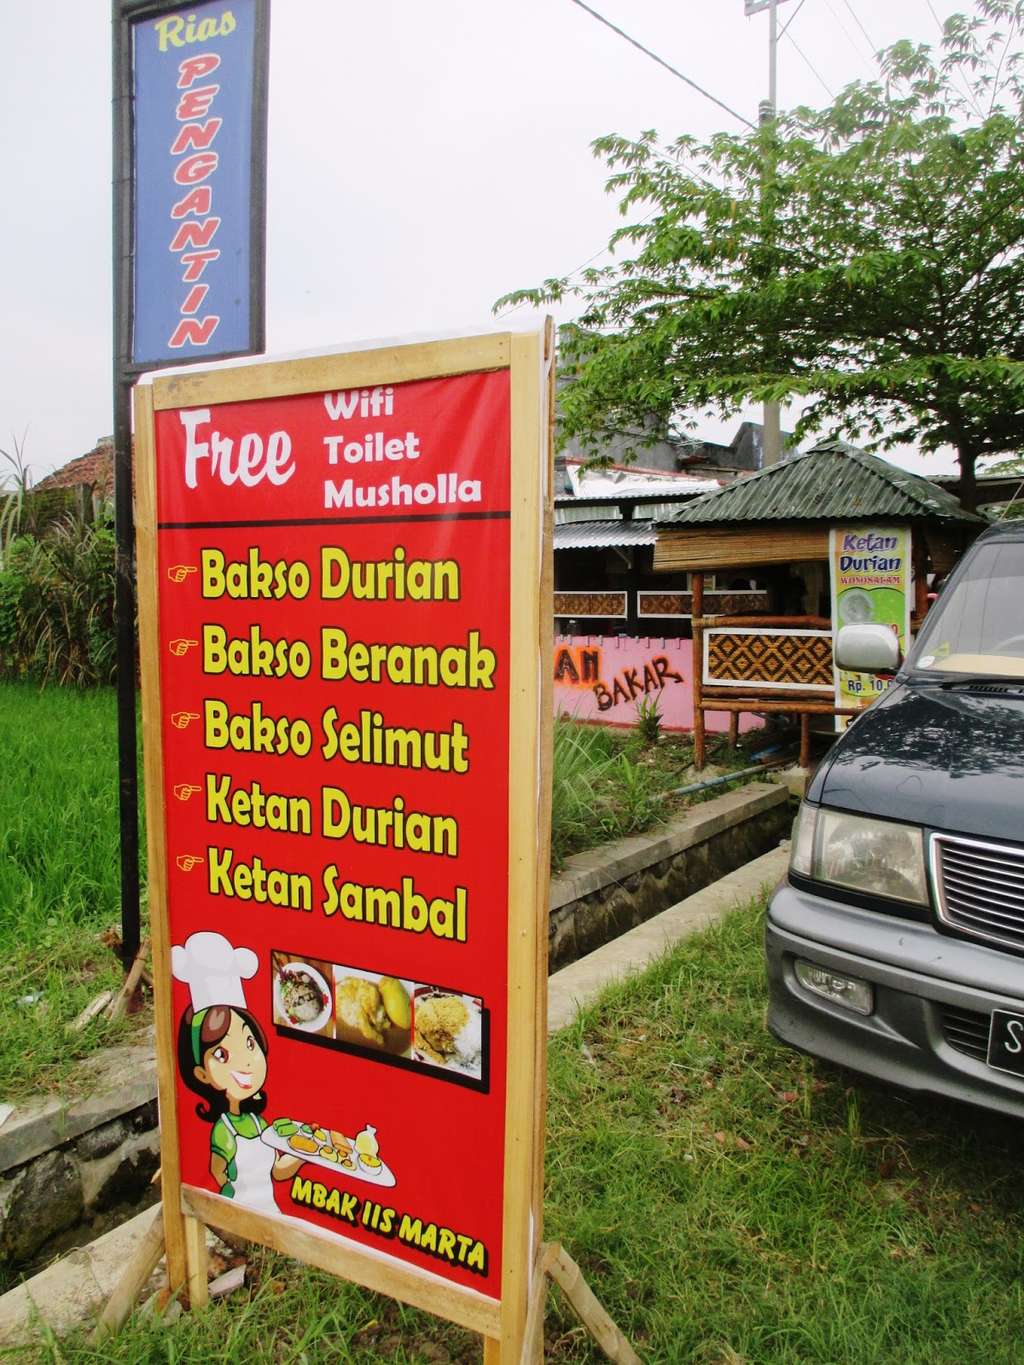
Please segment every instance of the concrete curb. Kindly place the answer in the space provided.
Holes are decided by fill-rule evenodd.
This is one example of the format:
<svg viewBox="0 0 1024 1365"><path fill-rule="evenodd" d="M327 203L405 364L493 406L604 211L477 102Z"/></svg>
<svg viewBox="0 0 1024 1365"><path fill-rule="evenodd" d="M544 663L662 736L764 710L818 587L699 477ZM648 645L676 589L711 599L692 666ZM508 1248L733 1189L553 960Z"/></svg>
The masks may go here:
<svg viewBox="0 0 1024 1365"><path fill-rule="evenodd" d="M752 861L551 976L548 983L548 1033L552 1033L571 1024L581 1009L592 1002L611 983L643 970L675 944L724 916L739 905L747 902L778 881L785 872L788 862L788 848L780 847Z"/></svg>
<svg viewBox="0 0 1024 1365"><path fill-rule="evenodd" d="M59 1337L93 1320L113 1292L123 1269L154 1216L151 1207L87 1245L77 1249L0 1297L0 1348L29 1344L38 1339L38 1322L44 1322Z"/></svg>
<svg viewBox="0 0 1024 1365"><path fill-rule="evenodd" d="M79 1064L78 1093L68 1098L53 1097L19 1104L0 1131L0 1173L13 1169L36 1157L155 1099L157 1094L153 1031L151 1026L134 1043L107 1049Z"/></svg>
<svg viewBox="0 0 1024 1365"><path fill-rule="evenodd" d="M569 857L562 872L552 877L550 885L550 908L551 912L694 846L763 812L786 803L789 797L785 788L771 781L751 782L688 808L674 819L649 831L612 841Z"/></svg>

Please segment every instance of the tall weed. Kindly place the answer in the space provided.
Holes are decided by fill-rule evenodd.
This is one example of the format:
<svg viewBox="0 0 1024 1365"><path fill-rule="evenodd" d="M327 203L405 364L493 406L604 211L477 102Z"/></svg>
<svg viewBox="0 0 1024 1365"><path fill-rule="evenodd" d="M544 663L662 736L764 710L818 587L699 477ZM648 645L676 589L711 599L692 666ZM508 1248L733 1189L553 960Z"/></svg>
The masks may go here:
<svg viewBox="0 0 1024 1365"><path fill-rule="evenodd" d="M23 534L9 542L0 573L0 675L9 679L28 678L42 683L87 686L113 682L116 667L115 596L115 538L109 529L66 518L49 527L42 539Z"/></svg>
<svg viewBox="0 0 1024 1365"><path fill-rule="evenodd" d="M553 739L552 863L558 868L571 851L644 829L659 817L661 809L657 780L651 769L635 760L621 739L602 727L584 725L563 715L555 720Z"/></svg>
<svg viewBox="0 0 1024 1365"><path fill-rule="evenodd" d="M2 568L9 544L21 533L26 499L31 482L30 471L24 460L24 436L21 441L13 439L13 453L0 448L0 460L9 467L9 472L0 469L0 557L0 568Z"/></svg>

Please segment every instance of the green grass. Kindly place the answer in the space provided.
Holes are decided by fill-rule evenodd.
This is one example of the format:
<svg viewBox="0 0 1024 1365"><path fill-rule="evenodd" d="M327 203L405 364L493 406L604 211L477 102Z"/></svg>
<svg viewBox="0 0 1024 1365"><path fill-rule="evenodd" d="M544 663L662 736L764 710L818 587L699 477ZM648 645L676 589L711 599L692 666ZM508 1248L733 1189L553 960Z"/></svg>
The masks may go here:
<svg viewBox="0 0 1024 1365"><path fill-rule="evenodd" d="M100 935L120 925L115 696L111 690L83 691L6 683L0 686L0 752L3 758L3 779L0 783L0 1099L16 1099L60 1084L76 1059L133 1029L132 1020L113 1027L99 1020L70 1042L64 1027L101 989L116 987L123 977L119 962Z"/></svg>
<svg viewBox="0 0 1024 1365"><path fill-rule="evenodd" d="M722 793L723 787L685 798L666 796L672 789L696 780L692 774L693 748L689 737L664 734L657 745L643 747L636 732L584 724L563 716L556 719L553 734L552 865L557 871L571 854L646 829L668 818L683 805ZM761 748L768 742L761 732L754 732L731 751L720 736L709 736L708 744L714 763L724 769L750 766L750 750Z"/></svg>
<svg viewBox="0 0 1024 1365"><path fill-rule="evenodd" d="M562 1241L646 1362L696 1362L700 1365L793 1365L797 1362L922 1365L1020 1362L1024 1337L1024 1272L1019 1127L948 1106L899 1102L781 1048L765 1031L760 907L751 907L679 948L642 977L614 990L551 1044L545 1235ZM250 1362L254 1365L316 1365L320 1362L477 1362L480 1343L464 1332L269 1254L254 1253L252 1286L167 1327L138 1317L98 1352L78 1340L27 1352L26 1358L68 1362ZM553 1365L592 1365L603 1358L582 1333L557 1291L550 1292L545 1359Z"/></svg>

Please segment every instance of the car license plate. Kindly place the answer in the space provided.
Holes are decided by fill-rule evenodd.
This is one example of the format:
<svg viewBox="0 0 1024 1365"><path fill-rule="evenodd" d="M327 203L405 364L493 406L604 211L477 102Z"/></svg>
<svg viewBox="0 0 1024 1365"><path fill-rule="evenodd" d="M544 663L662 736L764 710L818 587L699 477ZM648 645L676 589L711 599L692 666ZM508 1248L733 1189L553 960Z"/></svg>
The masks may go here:
<svg viewBox="0 0 1024 1365"><path fill-rule="evenodd" d="M989 1065L1002 1071L1024 1076L1024 1014L998 1010L992 1012L987 1059Z"/></svg>

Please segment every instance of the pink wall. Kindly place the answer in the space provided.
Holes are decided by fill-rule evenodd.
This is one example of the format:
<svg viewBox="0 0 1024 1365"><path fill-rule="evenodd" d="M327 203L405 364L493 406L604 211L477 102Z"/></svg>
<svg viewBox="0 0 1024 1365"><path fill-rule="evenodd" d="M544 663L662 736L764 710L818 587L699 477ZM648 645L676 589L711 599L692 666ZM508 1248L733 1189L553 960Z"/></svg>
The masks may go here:
<svg viewBox="0 0 1024 1365"><path fill-rule="evenodd" d="M693 656L691 639L674 639L556 635L554 651L554 697L556 714L568 714L581 720L626 727L636 725L636 703L645 696L658 698L663 731L690 731L693 726ZM708 730L725 731L728 725L727 712L704 713ZM740 728L743 732L762 723L750 715L741 715Z"/></svg>

